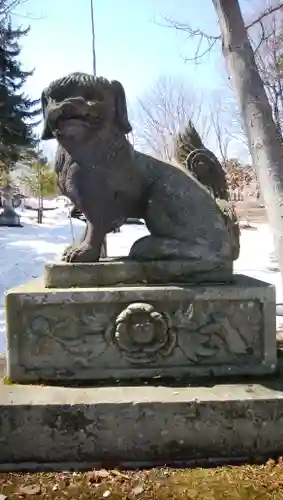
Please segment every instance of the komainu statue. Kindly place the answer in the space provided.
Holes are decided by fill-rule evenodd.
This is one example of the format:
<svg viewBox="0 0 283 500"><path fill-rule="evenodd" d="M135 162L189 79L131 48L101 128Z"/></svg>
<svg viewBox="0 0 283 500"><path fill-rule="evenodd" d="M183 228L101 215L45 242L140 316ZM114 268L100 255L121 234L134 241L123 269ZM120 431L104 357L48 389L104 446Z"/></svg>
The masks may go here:
<svg viewBox="0 0 283 500"><path fill-rule="evenodd" d="M58 142L55 164L59 186L63 195L67 196L87 220L86 230L81 242L66 249L62 259L68 262L95 262L99 260L100 251L105 235L121 225L129 217L143 218L150 234L136 241L130 251L129 258L133 260L192 260L203 263L203 269L219 266L236 258L234 244L221 210L206 188L185 168L169 164L134 150L127 138L131 128L128 118L125 91L120 82L81 73L73 73L51 83L42 93L42 105L44 118L43 141L56 138Z"/></svg>

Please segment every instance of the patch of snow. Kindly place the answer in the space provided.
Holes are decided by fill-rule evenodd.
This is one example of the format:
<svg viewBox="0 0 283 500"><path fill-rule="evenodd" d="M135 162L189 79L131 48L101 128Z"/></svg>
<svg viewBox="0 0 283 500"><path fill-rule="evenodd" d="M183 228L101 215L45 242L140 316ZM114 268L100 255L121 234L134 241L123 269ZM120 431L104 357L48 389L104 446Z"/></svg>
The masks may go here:
<svg viewBox="0 0 283 500"><path fill-rule="evenodd" d="M241 273L257 279L263 281L273 284L276 289L276 303L283 303L283 294L281 276L279 270L278 263L275 256L274 249L273 237L267 224L260 224L253 229L241 229L241 249L239 259L235 262L234 267L235 273ZM283 326L283 317L277 316L277 329Z"/></svg>
<svg viewBox="0 0 283 500"><path fill-rule="evenodd" d="M26 197L24 201L24 205L29 207L34 210L37 210L38 208L38 198L34 197ZM57 206L56 198L52 199L43 199L43 208L46 209L56 209L58 205Z"/></svg>
<svg viewBox="0 0 283 500"><path fill-rule="evenodd" d="M44 222L41 226L36 223L37 213L30 210L18 210L23 227L19 228L0 227L0 241L1 245L0 260L0 353L5 351L5 328L4 305L4 294L6 290L22 284L34 278L41 276L46 262L56 260L62 252L66 245L72 242L72 232L67 207L62 206L56 210L44 211ZM281 278L274 255L272 235L267 225L261 224L254 229L241 229L241 250L239 259L235 264L235 272L248 275L275 285L277 296L277 302L283 302ZM126 225L121 228L121 233L111 233L107 238L108 252L109 256L120 256L127 255L132 244L139 238L149 233L145 226L135 225ZM72 219L72 227L76 239L80 238L85 226L83 222ZM283 325L283 318L278 318L281 321Z"/></svg>
<svg viewBox="0 0 283 500"><path fill-rule="evenodd" d="M239 258L234 264L234 269L236 273L246 274L247 275L272 284L276 287L277 302L282 302L283 297L282 292L281 276L279 270L277 261L275 257L274 250L273 237L267 224L260 224L253 229L241 229L241 249Z"/></svg>

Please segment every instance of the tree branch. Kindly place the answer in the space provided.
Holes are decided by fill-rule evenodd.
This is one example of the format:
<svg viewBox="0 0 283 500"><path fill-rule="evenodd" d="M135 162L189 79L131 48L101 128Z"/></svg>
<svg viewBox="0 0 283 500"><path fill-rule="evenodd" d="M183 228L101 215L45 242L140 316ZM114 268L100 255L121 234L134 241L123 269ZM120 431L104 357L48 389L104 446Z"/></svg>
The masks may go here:
<svg viewBox="0 0 283 500"><path fill-rule="evenodd" d="M281 9L283 9L283 4L281 1L278 5L265 9L259 16L246 26L246 28L247 30L254 26L256 24L261 22L264 18L277 11Z"/></svg>
<svg viewBox="0 0 283 500"><path fill-rule="evenodd" d="M187 33L187 39L199 38L196 51L194 61L198 61L200 59L212 50L216 43L221 39L221 35L210 35L199 29L194 29L188 25L184 23L180 23L176 21L174 21L169 18L162 16L164 20L167 24L165 25L161 23L156 22L158 25L169 28L173 28L179 31ZM208 44L207 48L202 51L201 48L204 41ZM192 59L186 58L185 60L188 61Z"/></svg>
<svg viewBox="0 0 283 500"><path fill-rule="evenodd" d="M160 77L136 102L133 124L135 133L142 150L152 154L167 161L171 161L173 156L173 140L177 134L188 122L191 118L201 128L201 132L205 132L209 121L204 117L202 97L197 95L192 88L188 87L187 82L176 78ZM205 122L202 128L200 121Z"/></svg>
<svg viewBox="0 0 283 500"><path fill-rule="evenodd" d="M44 17L42 15L38 16L35 16L31 14L20 14L15 10L21 5L25 4L29 1L27 0L0 0L0 22L5 22L10 15L15 16L22 19L35 20L40 20Z"/></svg>
<svg viewBox="0 0 283 500"><path fill-rule="evenodd" d="M221 40L221 35L214 35L206 33L199 29L193 29L190 25L176 21L173 21L172 19L162 16L164 20L167 24L156 23L161 26L169 28L173 28L179 31L186 33L188 39L198 39L197 46L194 57L190 58L185 58L185 62L192 61L197 62L212 50L218 41ZM269 37L266 37L263 23L263 19L274 13L279 10L283 9L283 2L281 1L276 5L263 10L260 15L253 19L250 23L246 25L246 29L248 30L259 24L261 25L262 33L261 40L258 45L258 47L254 50L257 51L262 43ZM206 43L206 47L203 49L203 43Z"/></svg>
<svg viewBox="0 0 283 500"><path fill-rule="evenodd" d="M1 20L6 18L11 12L21 4L26 3L27 0L0 0L0 16Z"/></svg>

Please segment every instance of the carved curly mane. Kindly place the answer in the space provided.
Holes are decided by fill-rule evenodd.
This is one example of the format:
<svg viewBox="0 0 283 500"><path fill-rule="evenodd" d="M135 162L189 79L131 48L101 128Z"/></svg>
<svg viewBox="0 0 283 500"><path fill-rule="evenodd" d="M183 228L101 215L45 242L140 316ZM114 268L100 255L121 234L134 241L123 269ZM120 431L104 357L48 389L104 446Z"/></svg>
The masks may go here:
<svg viewBox="0 0 283 500"><path fill-rule="evenodd" d="M212 194L215 198L228 199L228 187L225 173L219 161L212 151L211 151L205 147L199 135L191 121L190 121L183 132L179 132L174 142L174 155L177 161L194 175L200 183L204 185Z"/></svg>
<svg viewBox="0 0 283 500"><path fill-rule="evenodd" d="M186 161L188 156L192 151L201 149L205 149L205 148L199 135L191 121L190 120L187 126L183 132L179 132L176 137L174 143L174 155L177 161L182 165L186 166Z"/></svg>
<svg viewBox="0 0 283 500"><path fill-rule="evenodd" d="M75 72L71 74L55 80L52 82L50 84L45 90L46 95L49 95L61 89L64 89L65 93L72 93L73 88L77 88L79 86L84 88L84 90L92 90L102 88L110 88L111 84L106 78L101 77L97 77L84 73L79 72Z"/></svg>

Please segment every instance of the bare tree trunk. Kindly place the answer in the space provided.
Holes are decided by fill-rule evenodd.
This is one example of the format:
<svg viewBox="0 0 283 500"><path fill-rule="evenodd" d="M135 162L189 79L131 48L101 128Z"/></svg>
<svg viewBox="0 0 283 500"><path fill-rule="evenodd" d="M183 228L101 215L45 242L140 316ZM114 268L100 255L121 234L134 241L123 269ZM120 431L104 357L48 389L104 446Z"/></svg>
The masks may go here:
<svg viewBox="0 0 283 500"><path fill-rule="evenodd" d="M273 108L274 120L277 132L277 136L280 142L282 139L281 122L280 117L280 113L278 103L278 97L275 102Z"/></svg>
<svg viewBox="0 0 283 500"><path fill-rule="evenodd" d="M41 212L41 173L40 164L38 163L37 181L38 183L38 194L37 192L38 198L38 208L37 219L37 223L40 224L42 223Z"/></svg>
<svg viewBox="0 0 283 500"><path fill-rule="evenodd" d="M221 31L223 52L241 111L253 161L257 171L264 200L267 207L267 213L274 237L275 247L282 278L283 276L283 156L282 147L278 139L276 127L272 115L272 111L265 92L263 84L256 65L253 51L246 31L238 0L212 0L217 13Z"/></svg>

